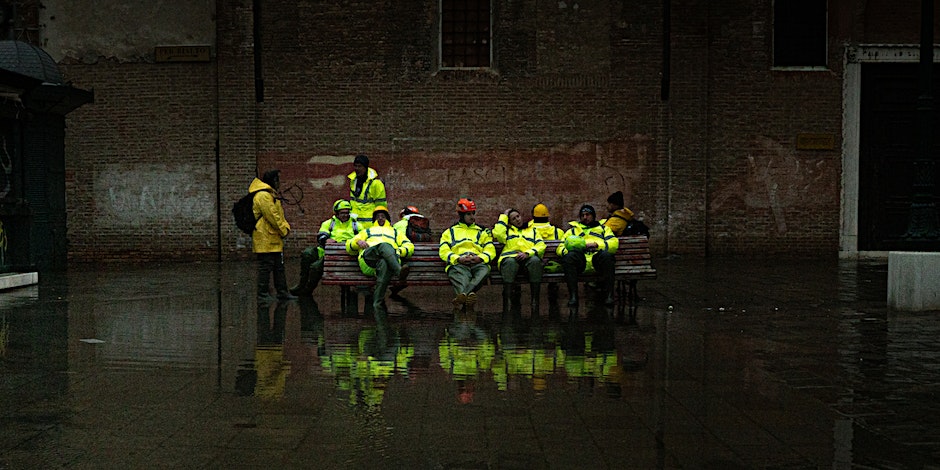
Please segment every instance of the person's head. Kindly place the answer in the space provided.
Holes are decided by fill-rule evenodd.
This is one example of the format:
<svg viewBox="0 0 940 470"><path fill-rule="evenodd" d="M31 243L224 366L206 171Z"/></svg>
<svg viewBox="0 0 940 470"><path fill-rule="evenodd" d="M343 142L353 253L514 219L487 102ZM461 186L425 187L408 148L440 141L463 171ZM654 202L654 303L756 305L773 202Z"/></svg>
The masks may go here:
<svg viewBox="0 0 940 470"><path fill-rule="evenodd" d="M408 215L414 214L418 214L420 213L417 207L415 206L405 206L399 213L400 219L401 219Z"/></svg>
<svg viewBox="0 0 940 470"><path fill-rule="evenodd" d="M262 176L260 180L275 189L279 189L279 174L280 170L276 169L267 170Z"/></svg>
<svg viewBox="0 0 940 470"><path fill-rule="evenodd" d="M585 225L589 225L596 221L596 212L592 205L584 204L579 211L579 222Z"/></svg>
<svg viewBox="0 0 940 470"><path fill-rule="evenodd" d="M362 177L366 176L369 166L369 158L363 154L358 154L354 159L353 164L354 170L358 177Z"/></svg>
<svg viewBox="0 0 940 470"><path fill-rule="evenodd" d="M466 198L461 198L458 202L456 208L460 222L470 225L475 223L476 203Z"/></svg>
<svg viewBox="0 0 940 470"><path fill-rule="evenodd" d="M372 216L374 225L380 226L384 226L388 221L390 217L387 208L384 206L377 206L373 211Z"/></svg>
<svg viewBox="0 0 940 470"><path fill-rule="evenodd" d="M524 223L521 215L519 211L515 209L509 209L508 215L509 223L513 226L517 228L524 228Z"/></svg>
<svg viewBox="0 0 940 470"><path fill-rule="evenodd" d="M334 202L333 207L334 214L341 222L345 222L349 220L351 212L351 203L347 200L343 199L339 199Z"/></svg>
<svg viewBox="0 0 940 470"><path fill-rule="evenodd" d="M542 203L538 203L533 207L532 212L533 220L540 223L547 222L550 215L547 206Z"/></svg>
<svg viewBox="0 0 940 470"><path fill-rule="evenodd" d="M608 212L612 213L620 209L624 208L624 196L621 191L617 191L609 196L607 199L607 208Z"/></svg>

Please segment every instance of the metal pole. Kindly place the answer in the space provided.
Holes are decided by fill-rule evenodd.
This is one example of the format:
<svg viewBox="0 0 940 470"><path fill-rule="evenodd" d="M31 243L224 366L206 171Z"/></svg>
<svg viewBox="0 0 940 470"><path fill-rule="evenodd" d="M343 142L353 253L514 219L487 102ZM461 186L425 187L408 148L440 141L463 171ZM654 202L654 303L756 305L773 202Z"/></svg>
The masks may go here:
<svg viewBox="0 0 940 470"><path fill-rule="evenodd" d="M934 0L921 0L921 32L920 55L920 94L917 101L917 111L920 134L920 152L913 164L914 181L913 186L913 193L908 231L903 237L906 241L928 241L937 240L940 234L937 211L934 201L934 178L935 164L932 152L932 140L934 105L933 90L933 34Z"/></svg>

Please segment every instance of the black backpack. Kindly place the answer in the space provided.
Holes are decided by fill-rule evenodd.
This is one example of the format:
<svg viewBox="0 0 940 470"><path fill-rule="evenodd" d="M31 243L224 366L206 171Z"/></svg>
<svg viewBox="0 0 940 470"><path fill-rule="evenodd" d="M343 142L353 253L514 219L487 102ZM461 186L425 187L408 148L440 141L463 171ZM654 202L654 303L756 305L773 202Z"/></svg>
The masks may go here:
<svg viewBox="0 0 940 470"><path fill-rule="evenodd" d="M244 233L251 235L255 229L256 224L259 219L254 216L253 209L253 202L254 196L257 192L266 190L261 190L250 192L234 203L232 210L236 226Z"/></svg>
<svg viewBox="0 0 940 470"><path fill-rule="evenodd" d="M429 220L425 217L412 216L408 219L408 223L405 232L406 237L413 242L428 242L432 241L432 233L429 224Z"/></svg>

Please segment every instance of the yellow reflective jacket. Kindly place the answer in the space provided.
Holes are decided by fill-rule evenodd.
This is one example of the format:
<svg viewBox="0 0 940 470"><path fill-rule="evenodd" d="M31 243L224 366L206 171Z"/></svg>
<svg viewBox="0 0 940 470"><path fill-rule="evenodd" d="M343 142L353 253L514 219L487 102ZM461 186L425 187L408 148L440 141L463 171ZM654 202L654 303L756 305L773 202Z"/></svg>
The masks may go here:
<svg viewBox="0 0 940 470"><path fill-rule="evenodd" d="M539 235L544 240L561 240L564 231L554 226L549 222L535 222L534 220L530 220L528 226L535 228Z"/></svg>
<svg viewBox="0 0 940 470"><path fill-rule="evenodd" d="M505 244L499 258L498 265L505 258L514 256L519 253L524 252L531 256L536 256L543 259L546 247L544 242L535 228L530 226L525 228L520 229L510 225L507 214L500 214L499 218L492 232L496 241Z"/></svg>
<svg viewBox="0 0 940 470"><path fill-rule="evenodd" d="M562 240L564 240L571 236L578 236L584 238L586 243L595 242L598 244L598 251L606 251L612 254L616 252L619 247L619 240L613 233L610 228L604 225L598 225L591 227L587 227L577 221L571 221L569 230L563 235ZM591 260L596 251L585 251L585 255L587 262L587 270L589 271L593 269ZM569 252L564 243L560 243L555 251L559 256L563 256Z"/></svg>
<svg viewBox="0 0 940 470"><path fill-rule="evenodd" d="M358 222L365 228L370 227L373 221L372 214L374 209L378 206L387 206L386 192L384 184L378 177L377 172L372 168L368 168L366 176L366 181L363 183L359 193L356 193L356 181L357 175L354 171L347 176L350 181L350 202L352 207L351 213L356 215Z"/></svg>
<svg viewBox="0 0 940 470"><path fill-rule="evenodd" d="M456 265L460 256L469 253L479 255L485 264L491 263L496 256L495 247L490 233L485 229L475 224L469 225L462 223L458 223L441 233L439 253L440 258L448 264L446 270L449 270L451 266Z"/></svg>
<svg viewBox="0 0 940 470"><path fill-rule="evenodd" d="M621 236L628 223L633 217L633 212L626 208L622 208L617 210L607 219L600 220L600 224L608 226L616 236Z"/></svg>
<svg viewBox="0 0 940 470"><path fill-rule="evenodd" d="M253 199L253 213L257 220L252 236L253 252L261 253L283 252L283 238L287 236L291 228L285 217L281 201L275 198L274 188L256 177L250 185L249 192L256 192Z"/></svg>
<svg viewBox="0 0 940 470"><path fill-rule="evenodd" d="M414 244L406 237L404 233L396 230L389 222L382 226L374 225L366 229L361 231L354 237L346 241L346 249L349 254L354 255L358 254L361 258L363 250L359 249L358 240L364 240L370 247L382 243L388 243L394 247L400 259L404 259L410 257L414 251Z"/></svg>

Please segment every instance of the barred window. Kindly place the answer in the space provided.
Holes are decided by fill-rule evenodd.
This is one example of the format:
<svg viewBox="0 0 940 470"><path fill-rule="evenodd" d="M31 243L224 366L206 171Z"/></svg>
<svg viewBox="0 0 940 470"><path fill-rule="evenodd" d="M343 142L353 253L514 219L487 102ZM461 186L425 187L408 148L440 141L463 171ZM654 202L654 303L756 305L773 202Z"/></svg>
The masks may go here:
<svg viewBox="0 0 940 470"><path fill-rule="evenodd" d="M774 32L773 45L774 67L825 67L827 63L827 0L775 0L774 5L774 13L773 26Z"/></svg>
<svg viewBox="0 0 940 470"><path fill-rule="evenodd" d="M441 0L440 43L441 68L483 68L490 67L491 61L491 0Z"/></svg>

